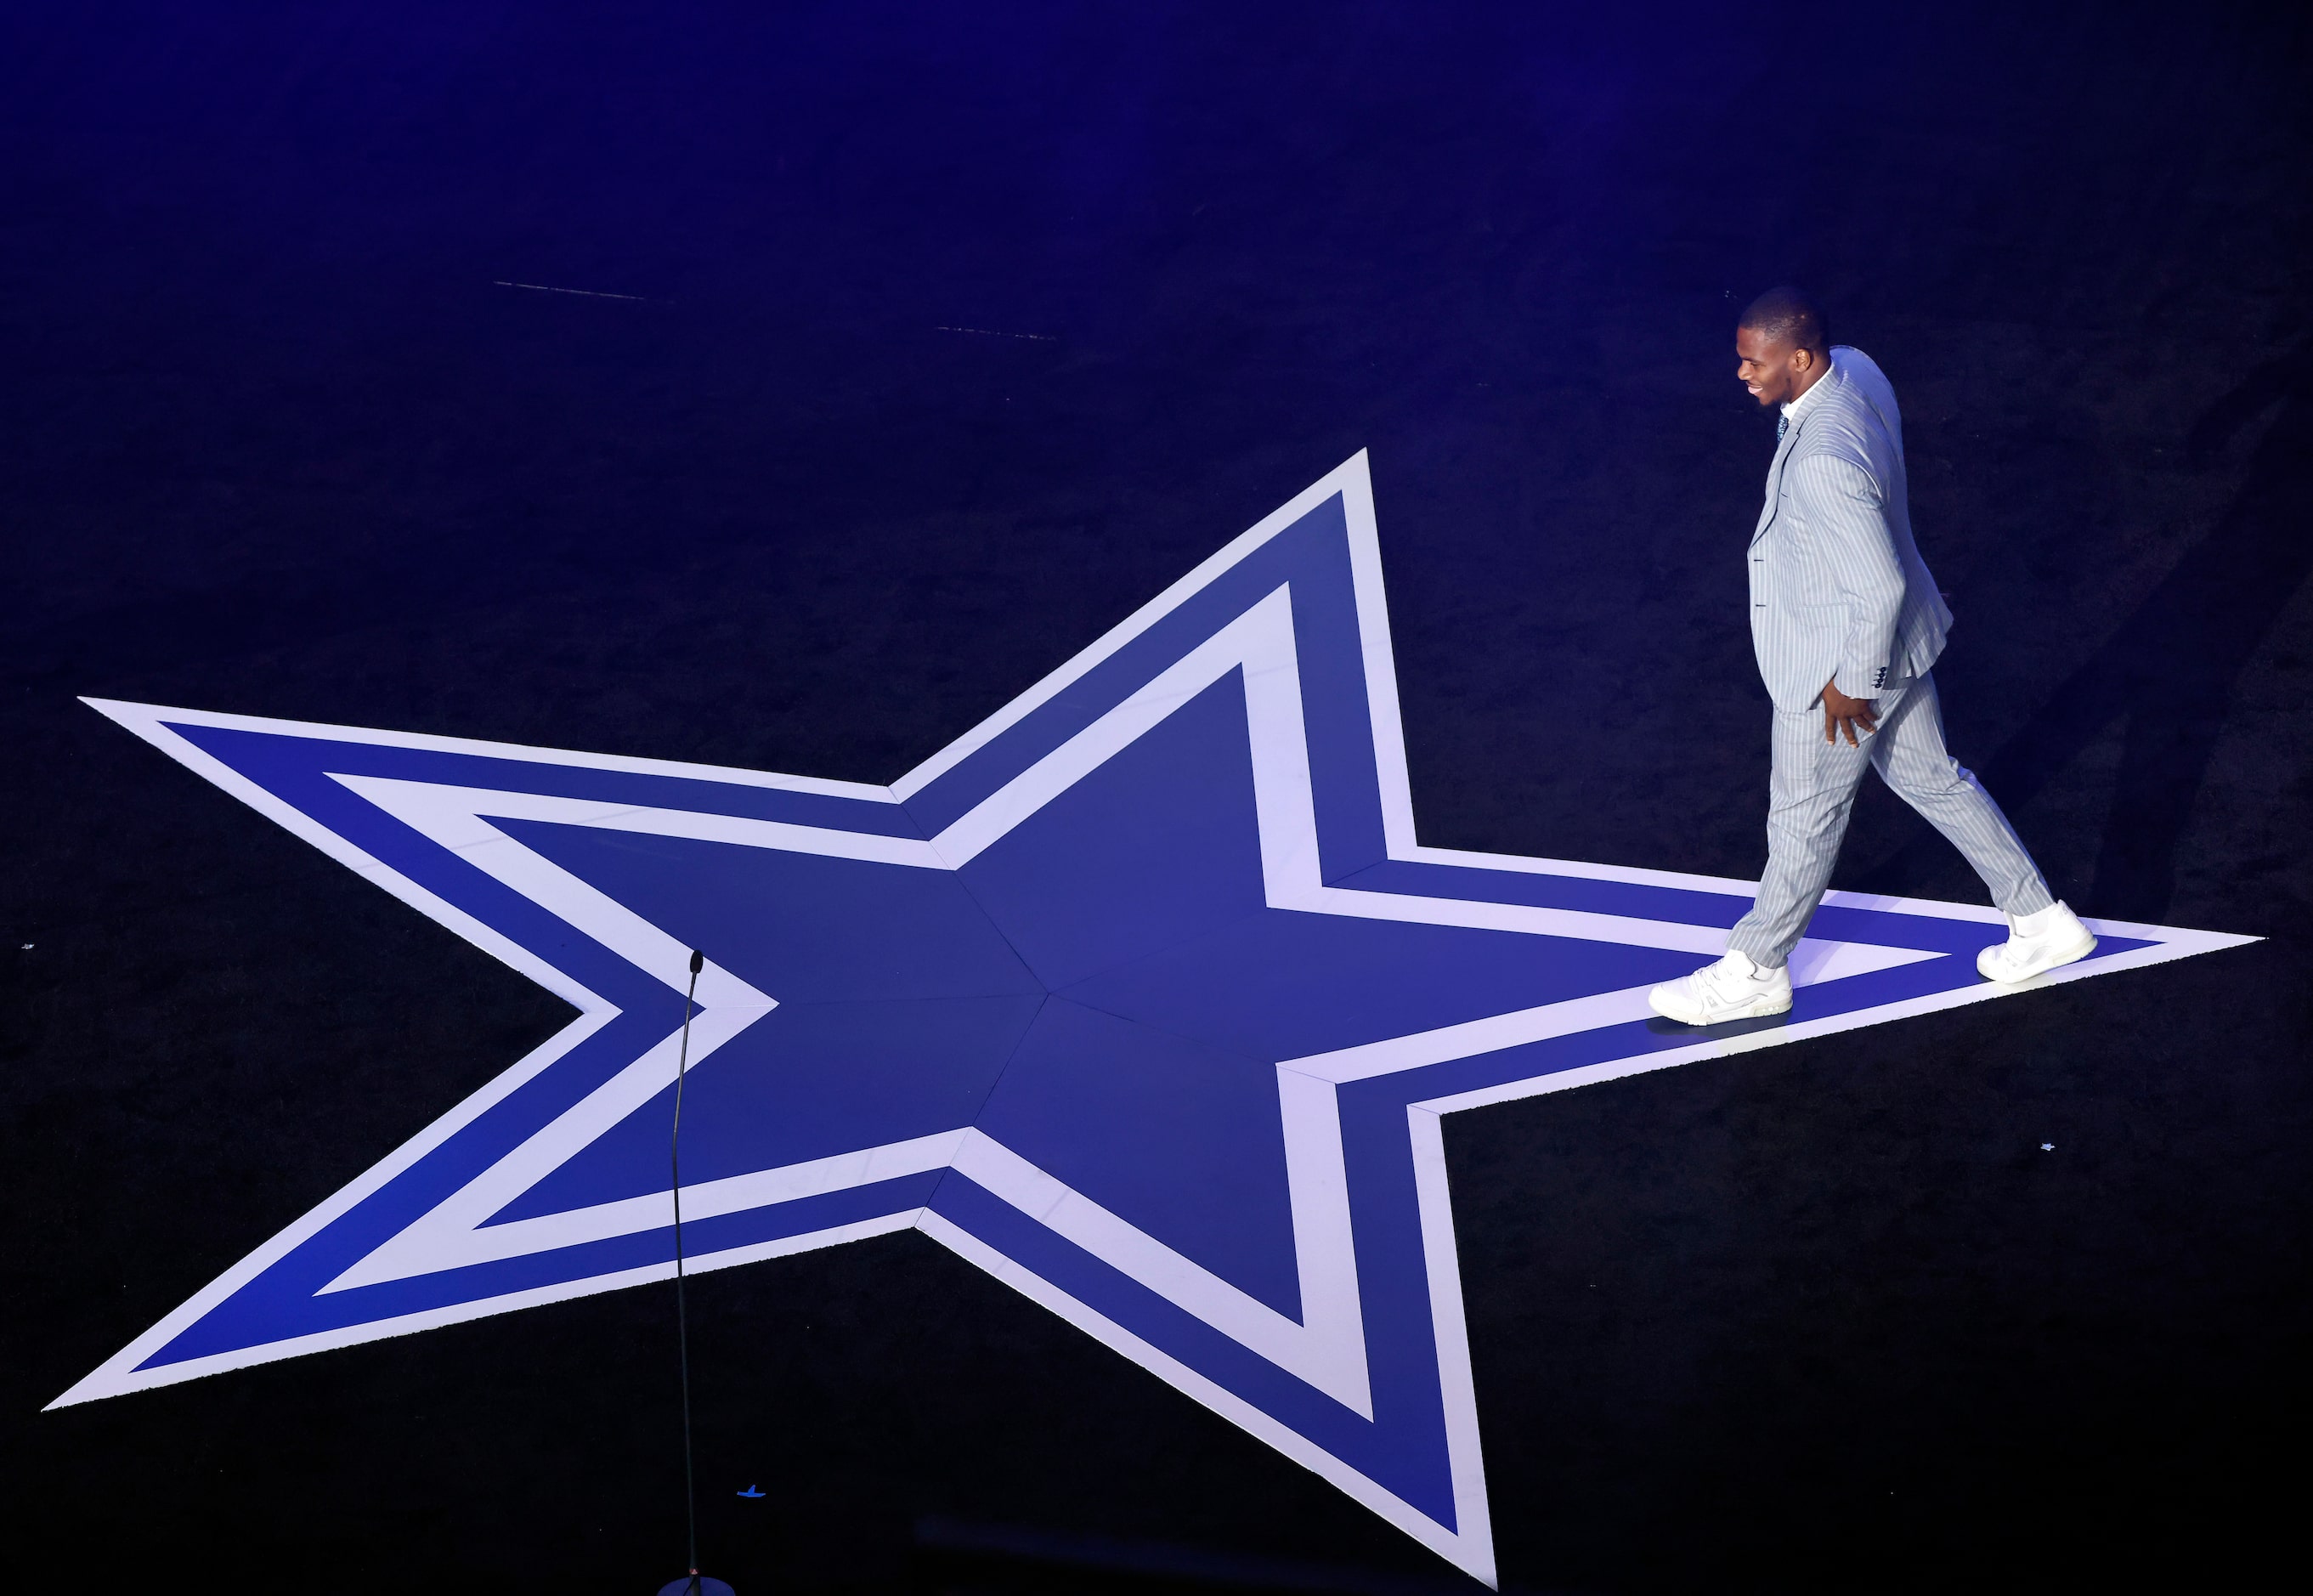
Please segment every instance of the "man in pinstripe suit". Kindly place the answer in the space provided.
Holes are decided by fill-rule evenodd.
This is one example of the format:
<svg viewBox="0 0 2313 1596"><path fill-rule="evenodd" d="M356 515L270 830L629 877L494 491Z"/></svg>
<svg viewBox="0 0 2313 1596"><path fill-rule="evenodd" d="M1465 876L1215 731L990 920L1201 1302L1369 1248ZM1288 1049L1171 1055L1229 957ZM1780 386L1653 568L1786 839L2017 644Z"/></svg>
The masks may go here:
<svg viewBox="0 0 2313 1596"><path fill-rule="evenodd" d="M1823 313L1797 289L1777 288L1751 304L1737 329L1738 376L1761 405L1780 405L1779 442L1747 556L1754 649L1774 706L1768 864L1753 909L1734 927L1726 956L1695 974L1654 988L1649 1001L1661 1015L1693 1026L1784 1012L1793 1002L1787 962L1827 886L1853 801L1867 764L1961 850L2010 921L2010 938L1979 955L1979 971L1992 982L2014 983L2085 957L2096 939L2049 888L1992 798L1948 752L1931 671L1953 620L1917 550L1910 528L1900 413L1889 382L1868 355L1830 344Z"/></svg>

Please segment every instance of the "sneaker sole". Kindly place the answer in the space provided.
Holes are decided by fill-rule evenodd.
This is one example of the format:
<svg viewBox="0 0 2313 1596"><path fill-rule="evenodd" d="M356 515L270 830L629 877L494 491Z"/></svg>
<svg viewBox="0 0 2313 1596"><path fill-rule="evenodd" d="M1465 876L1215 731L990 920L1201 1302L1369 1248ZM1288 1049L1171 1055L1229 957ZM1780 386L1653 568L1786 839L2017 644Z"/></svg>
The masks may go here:
<svg viewBox="0 0 2313 1596"><path fill-rule="evenodd" d="M1658 1015L1675 1022L1700 1028L1741 1019L1768 1018L1787 1012L1793 1007L1789 998L1779 1001L1765 998L1758 999L1743 1007L1700 1017L1673 1012L1653 1002L1650 997L1649 1004Z"/></svg>

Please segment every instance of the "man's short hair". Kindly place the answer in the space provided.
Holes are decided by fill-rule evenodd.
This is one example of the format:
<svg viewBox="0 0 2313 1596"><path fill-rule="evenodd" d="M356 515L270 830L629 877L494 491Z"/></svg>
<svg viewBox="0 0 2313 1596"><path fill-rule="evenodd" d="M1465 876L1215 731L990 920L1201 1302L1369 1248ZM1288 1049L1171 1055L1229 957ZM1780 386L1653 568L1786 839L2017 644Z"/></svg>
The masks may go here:
<svg viewBox="0 0 2313 1596"><path fill-rule="evenodd" d="M1756 331L1775 342L1827 356L1831 341L1826 317L1814 301L1799 288L1781 285L1763 293L1746 308L1737 326Z"/></svg>

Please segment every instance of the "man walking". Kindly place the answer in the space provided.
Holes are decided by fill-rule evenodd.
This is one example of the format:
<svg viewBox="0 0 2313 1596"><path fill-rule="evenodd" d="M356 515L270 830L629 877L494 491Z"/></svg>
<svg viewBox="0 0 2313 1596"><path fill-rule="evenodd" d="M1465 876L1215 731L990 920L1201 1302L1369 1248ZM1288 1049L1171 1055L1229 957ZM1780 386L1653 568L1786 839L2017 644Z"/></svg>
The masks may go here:
<svg viewBox="0 0 2313 1596"><path fill-rule="evenodd" d="M1962 851L2010 921L2010 939L1981 952L1977 966L1989 981L2016 983L2085 957L2096 939L2048 886L1990 795L1948 754L1932 675L1952 618L1918 551L1910 529L1900 414L1891 386L1874 361L1852 347L1831 347L1823 313L1799 291L1772 289L1747 308L1737 331L1737 375L1761 405L1781 405L1778 448L1767 477L1765 503L1749 547L1750 616L1757 661L1773 702L1768 864L1754 906L1733 929L1727 955L1693 975L1653 988L1650 1003L1663 1016L1693 1026L1782 1013L1793 1003L1787 962L1825 890L1867 763Z"/></svg>

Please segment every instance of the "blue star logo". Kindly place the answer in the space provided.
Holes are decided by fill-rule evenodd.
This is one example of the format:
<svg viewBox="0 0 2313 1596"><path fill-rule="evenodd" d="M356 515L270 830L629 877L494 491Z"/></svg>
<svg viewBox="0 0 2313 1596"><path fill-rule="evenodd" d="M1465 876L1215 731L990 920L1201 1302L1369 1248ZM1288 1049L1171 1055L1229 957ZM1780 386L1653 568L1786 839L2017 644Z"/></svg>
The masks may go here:
<svg viewBox="0 0 2313 1596"><path fill-rule="evenodd" d="M1995 996L1973 961L2005 928L1989 908L1833 895L1792 963L1799 989L1788 1022L1728 1036L1653 1020L1645 991L1718 955L1750 883L1425 848L1414 840L1368 472L1361 454L1245 533L1042 683L891 788L112 702L101 712L577 1007L568 1027L201 1292L58 1399L60 1406L670 1276L673 1256L665 1142L690 949L705 951L686 1096L683 1212L693 1268L729 1266L899 1230L918 1229L1310 1468L1468 1572L1492 1579L1492 1546L1440 1127L1444 1114ZM2247 939L2103 921L2096 956L2042 980L2074 980Z"/></svg>

